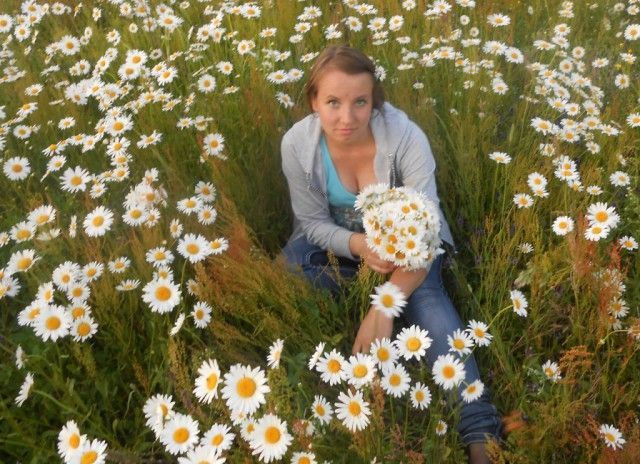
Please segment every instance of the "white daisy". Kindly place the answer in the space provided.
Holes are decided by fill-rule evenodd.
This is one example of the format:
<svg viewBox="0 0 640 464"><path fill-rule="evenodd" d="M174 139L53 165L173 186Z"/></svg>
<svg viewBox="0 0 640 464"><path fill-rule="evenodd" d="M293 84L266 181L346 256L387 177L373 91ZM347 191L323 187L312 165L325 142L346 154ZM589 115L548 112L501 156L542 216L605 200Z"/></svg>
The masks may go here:
<svg viewBox="0 0 640 464"><path fill-rule="evenodd" d="M324 342L320 342L316 347L314 352L310 358L308 362L308 368L309 370L313 370L315 368L318 361L321 355L322 356L323 355L325 347L325 343Z"/></svg>
<svg viewBox="0 0 640 464"><path fill-rule="evenodd" d="M312 407L312 412L314 417L322 424L328 424L331 420L333 412L332 408L330 404L323 396L319 395L315 395L314 400Z"/></svg>
<svg viewBox="0 0 640 464"><path fill-rule="evenodd" d="M90 315L87 315L77 318L73 321L71 326L70 333L73 337L74 341L78 342L82 342L90 338L97 332L98 326L94 319Z"/></svg>
<svg viewBox="0 0 640 464"><path fill-rule="evenodd" d="M265 403L265 394L270 391L263 371L258 366L253 369L248 366L243 366L239 364L234 364L224 376L224 386L222 390L222 397L225 399L230 410L250 415L256 412L260 405Z"/></svg>
<svg viewBox="0 0 640 464"><path fill-rule="evenodd" d="M185 457L178 457L178 464L222 464L226 461L224 457L219 457L219 452L214 448L207 444L202 444L188 451Z"/></svg>
<svg viewBox="0 0 640 464"><path fill-rule="evenodd" d="M389 318L398 317L402 312L403 308L407 303L405 295L399 287L388 280L387 282L375 288L375 293L371 295L371 303L375 309L379 311Z"/></svg>
<svg viewBox="0 0 640 464"><path fill-rule="evenodd" d="M361 353L356 353L356 355L352 355L347 363L343 366L347 376L347 382L357 388L360 388L371 383L376 372L375 363L372 356Z"/></svg>
<svg viewBox="0 0 640 464"><path fill-rule="evenodd" d="M287 423L275 415L271 414L267 414L257 421L257 422L249 443L252 449L252 454L257 455L261 461L268 463L274 460L278 460L283 457L292 441L293 437L287 432Z"/></svg>
<svg viewBox="0 0 640 464"><path fill-rule="evenodd" d="M382 339L377 339L371 344L370 353L376 362L380 370L384 372L387 369L393 366L398 357L398 353L395 346L390 339L386 337Z"/></svg>
<svg viewBox="0 0 640 464"><path fill-rule="evenodd" d="M363 430L368 424L370 411L368 403L364 401L362 391L356 390L354 394L349 390L347 395L341 391L335 405L336 415L338 419L342 420L343 425L353 432Z"/></svg>
<svg viewBox="0 0 640 464"><path fill-rule="evenodd" d="M453 335L447 335L447 340L449 347L449 351L457 353L460 356L471 353L471 349L473 346L473 340L467 333L467 332L461 329L456 329L453 333Z"/></svg>
<svg viewBox="0 0 640 464"><path fill-rule="evenodd" d="M198 422L188 415L176 413L173 417L167 421L160 435L160 441L165 445L165 449L170 453L175 455L184 453L194 446L198 441L199 427Z"/></svg>
<svg viewBox="0 0 640 464"><path fill-rule="evenodd" d="M21 386L18 394L15 399L15 402L18 407L21 407L23 403L27 400L30 391L33 385L34 381L32 373L27 373L23 382Z"/></svg>
<svg viewBox="0 0 640 464"><path fill-rule="evenodd" d="M406 393L410 386L410 378L404 367L400 364L399 364L388 369L384 374L381 381L381 385L385 392L393 397L400 398Z"/></svg>
<svg viewBox="0 0 640 464"><path fill-rule="evenodd" d="M168 279L159 279L157 280L152 280L143 287L143 293L142 298L150 307L153 312L157 312L161 314L172 311L173 309L180 301L181 292L178 286Z"/></svg>
<svg viewBox="0 0 640 464"><path fill-rule="evenodd" d="M64 307L57 305L48 305L41 310L35 322L34 329L35 333L45 341L49 339L54 341L67 335L71 325L71 317Z"/></svg>
<svg viewBox="0 0 640 464"><path fill-rule="evenodd" d="M488 333L488 326L483 322L472 320L469 321L467 330L473 339L476 345L481 346L488 346L491 342L493 336Z"/></svg>
<svg viewBox="0 0 640 464"><path fill-rule="evenodd" d="M145 403L143 410L146 420L146 425L154 431L156 437L159 437L160 433L163 429L166 422L173 416L174 412L173 410L174 404L173 398L169 395L156 394L148 399Z"/></svg>
<svg viewBox="0 0 640 464"><path fill-rule="evenodd" d="M558 216L554 221L552 225L553 232L558 235L563 236L570 232L574 230L574 223L573 219L568 216Z"/></svg>
<svg viewBox="0 0 640 464"><path fill-rule="evenodd" d="M556 382L561 379L560 369L557 363L550 360L547 360L542 366L542 370L546 377L551 381Z"/></svg>
<svg viewBox="0 0 640 464"><path fill-rule="evenodd" d="M109 230L113 222L113 213L108 209L100 205L87 215L84 220L83 225L86 234L91 237L102 236Z"/></svg>
<svg viewBox="0 0 640 464"><path fill-rule="evenodd" d="M526 317L528 313L527 312L528 303L524 295L521 291L517 290L513 290L510 292L510 296L513 306L513 311L517 314L523 317Z"/></svg>
<svg viewBox="0 0 640 464"><path fill-rule="evenodd" d="M432 398L431 393L428 387L420 382L417 382L414 387L412 387L410 394L412 406L417 409L421 410L426 409L429 405Z"/></svg>
<svg viewBox="0 0 640 464"><path fill-rule="evenodd" d="M283 343L284 343L282 339L278 339L270 346L269 353L267 359L267 363L269 367L274 368L278 368L280 363L281 356L283 347Z"/></svg>
<svg viewBox="0 0 640 464"><path fill-rule="evenodd" d="M600 434L602 435L606 445L614 449L621 449L626 441L622 436L621 432L617 428L612 425L606 424L602 424L599 430Z"/></svg>
<svg viewBox="0 0 640 464"><path fill-rule="evenodd" d="M231 448L231 446L235 437L235 434L231 432L231 428L229 426L215 423L204 435L201 440L201 444L207 444L212 447L220 453Z"/></svg>
<svg viewBox="0 0 640 464"><path fill-rule="evenodd" d="M322 356L316 365L316 370L321 374L321 378L323 381L332 385L338 384L347 379L346 362L343 356L334 349L329 353Z"/></svg>
<svg viewBox="0 0 640 464"><path fill-rule="evenodd" d="M402 330L398 335L395 344L399 354L406 360L413 358L417 360L421 359L425 354L426 350L431 346L432 340L428 335L428 331L422 329L416 325L412 325L411 327L402 329Z"/></svg>
<svg viewBox="0 0 640 464"><path fill-rule="evenodd" d="M72 456L78 453L82 444L86 439L86 435L81 435L78 427L75 421L69 420L61 429L58 435L58 442L57 446L58 452L65 462L69 462Z"/></svg>
<svg viewBox="0 0 640 464"><path fill-rule="evenodd" d="M69 463L72 464L84 464L88 463L97 464L104 464L106 457L107 442L96 439L93 440L85 439L77 453L73 455Z"/></svg>
<svg viewBox="0 0 640 464"><path fill-rule="evenodd" d="M477 400L483 394L484 390L484 384L480 380L476 380L470 384L469 383L463 391L462 389L462 394L463 400L467 403Z"/></svg>
<svg viewBox="0 0 640 464"><path fill-rule="evenodd" d="M177 249L178 253L189 260L192 264L203 260L211 253L210 250L209 243L203 236L194 234L185 234L179 241Z"/></svg>
<svg viewBox="0 0 640 464"><path fill-rule="evenodd" d="M436 384L442 386L443 389L448 390L459 384L465 377L465 370L463 364L451 354L438 356L432 367L432 373Z"/></svg>
<svg viewBox="0 0 640 464"><path fill-rule="evenodd" d="M194 325L199 328L204 328L208 325L211 320L211 315L212 309L210 305L205 302L197 302L194 306L191 314L194 320Z"/></svg>
<svg viewBox="0 0 640 464"><path fill-rule="evenodd" d="M198 399L203 403L210 404L213 398L218 398L218 392L217 390L220 379L220 371L216 360L209 359L203 362L198 370L198 376L195 381L195 387L193 392Z"/></svg>

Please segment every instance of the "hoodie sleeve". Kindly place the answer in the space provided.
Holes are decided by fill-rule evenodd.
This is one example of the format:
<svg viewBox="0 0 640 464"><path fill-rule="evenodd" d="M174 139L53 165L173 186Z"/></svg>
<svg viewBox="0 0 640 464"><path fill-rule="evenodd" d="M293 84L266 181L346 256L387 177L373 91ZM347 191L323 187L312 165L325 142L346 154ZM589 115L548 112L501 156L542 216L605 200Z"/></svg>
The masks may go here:
<svg viewBox="0 0 640 464"><path fill-rule="evenodd" d="M283 138L281 144L282 169L288 184L293 212L309 242L327 250L331 250L335 255L355 260L349 249L349 241L353 232L345 228L336 225L330 215L327 201L321 193L308 187L308 181L299 159L296 155L295 147L290 133L286 133Z"/></svg>

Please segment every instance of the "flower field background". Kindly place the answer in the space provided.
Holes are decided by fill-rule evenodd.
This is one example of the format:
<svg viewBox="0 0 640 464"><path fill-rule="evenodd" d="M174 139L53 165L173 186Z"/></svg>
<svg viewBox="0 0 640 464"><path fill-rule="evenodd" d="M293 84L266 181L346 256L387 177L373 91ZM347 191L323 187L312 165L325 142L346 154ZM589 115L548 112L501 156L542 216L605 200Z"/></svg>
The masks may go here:
<svg viewBox="0 0 640 464"><path fill-rule="evenodd" d="M98 1L43 3L7 0L0 5L0 350L0 462L71 462L270 462L462 462L465 453L455 429L458 408L448 406L452 393L434 382L434 375L414 361L405 363L412 388L420 381L431 399L419 408L408 391L396 398L375 379L355 389L323 382L318 367L333 348L348 358L359 321L380 278L364 269L336 300L286 271L278 253L290 233L291 213L279 152L282 133L308 112L301 89L315 57L327 44L349 43L373 57L389 101L409 114L427 133L437 162L439 195L458 247L444 278L463 320L486 323L484 338L467 331L485 382L509 432L502 447L491 450L496 462L637 462L640 456L639 393L640 281L638 277L640 102L640 1L478 1L467 0L339 2L279 0L250 3L207 1ZM239 369L266 393L242 411L232 387ZM348 408L345 413L368 424L361 428L317 408L320 395L338 413L346 393L360 395L358 415ZM278 430L277 446L270 447L250 433L255 428ZM229 427L216 445L213 425Z"/></svg>

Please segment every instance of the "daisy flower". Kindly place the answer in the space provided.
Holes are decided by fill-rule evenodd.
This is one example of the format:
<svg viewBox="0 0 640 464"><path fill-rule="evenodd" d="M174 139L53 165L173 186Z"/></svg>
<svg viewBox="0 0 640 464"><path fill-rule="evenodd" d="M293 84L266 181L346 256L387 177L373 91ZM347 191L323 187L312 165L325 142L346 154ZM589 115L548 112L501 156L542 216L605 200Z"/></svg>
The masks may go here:
<svg viewBox="0 0 640 464"><path fill-rule="evenodd" d="M201 200L195 196L194 197L186 198L181 200L177 202L177 207L178 211L186 214L190 214L196 212L196 213L200 210L203 205Z"/></svg>
<svg viewBox="0 0 640 464"><path fill-rule="evenodd" d="M513 311L520 316L525 317L527 316L527 312L526 308L528 307L528 303L523 293L518 290L513 290L510 292L510 296L513 306Z"/></svg>
<svg viewBox="0 0 640 464"><path fill-rule="evenodd" d="M230 410L247 414L252 414L256 412L260 405L265 403L265 394L269 392L270 388L266 383L266 378L263 371L258 367L252 369L248 366L243 366L239 364L234 364L224 376L224 386L222 390L222 397L225 399Z"/></svg>
<svg viewBox="0 0 640 464"><path fill-rule="evenodd" d="M594 224L587 228L584 232L584 237L588 240L593 241L597 241L608 236L611 228L597 224Z"/></svg>
<svg viewBox="0 0 640 464"><path fill-rule="evenodd" d="M55 341L59 338L66 336L68 334L71 323L71 317L64 307L57 305L50 305L43 307L35 322L34 328L36 335L40 337L45 341L50 340Z"/></svg>
<svg viewBox="0 0 640 464"><path fill-rule="evenodd" d="M209 243L203 236L194 234L185 234L179 241L177 249L178 253L189 260L192 264L203 260L210 254L209 247Z"/></svg>
<svg viewBox="0 0 640 464"><path fill-rule="evenodd" d="M35 250L31 249L27 249L16 252L11 256L7 264L6 268L6 272L9 276L17 272L25 272L30 269L35 262L40 258L35 255Z"/></svg>
<svg viewBox="0 0 640 464"><path fill-rule="evenodd" d="M494 27L498 27L505 26L509 25L511 21L509 17L503 14L491 14L487 16L487 20L488 24Z"/></svg>
<svg viewBox="0 0 640 464"><path fill-rule="evenodd" d="M218 394L217 390L220 379L220 371L216 360L209 359L203 362L198 370L198 376L195 381L195 387L193 392L198 399L203 403L210 404L213 398L217 398Z"/></svg>
<svg viewBox="0 0 640 464"><path fill-rule="evenodd" d="M341 392L335 405L336 415L338 419L342 420L343 425L352 432L363 430L368 424L370 411L368 403L364 401L363 396L361 391L357 390L355 393L348 391L348 394Z"/></svg>
<svg viewBox="0 0 640 464"><path fill-rule="evenodd" d="M210 225L214 223L217 218L217 210L213 206L207 205L203 205L197 212L198 220L201 224L206 225Z"/></svg>
<svg viewBox="0 0 640 464"><path fill-rule="evenodd" d="M550 360L547 360L542 366L542 370L546 377L551 381L556 382L561 379L561 375L559 367L557 363Z"/></svg>
<svg viewBox="0 0 640 464"><path fill-rule="evenodd" d="M313 370L315 368L318 361L320 357L324 352L325 347L325 343L324 342L320 342L316 347L314 352L310 358L308 362L308 368L309 370Z"/></svg>
<svg viewBox="0 0 640 464"><path fill-rule="evenodd" d="M15 402L18 407L21 407L28 397L34 382L32 373L28 372L21 386L18 394L15 399Z"/></svg>
<svg viewBox="0 0 640 464"><path fill-rule="evenodd" d="M413 358L417 360L421 359L425 354L426 350L431 346L432 340L428 335L428 331L420 328L416 324L408 328L404 327L394 342L399 354L406 360Z"/></svg>
<svg viewBox="0 0 640 464"><path fill-rule="evenodd" d="M600 434L601 434L606 445L614 449L621 449L626 441L622 436L621 432L617 428L612 425L606 424L602 424L599 430Z"/></svg>
<svg viewBox="0 0 640 464"><path fill-rule="evenodd" d="M400 288L396 285L389 281L375 288L375 294L370 295L371 299L371 303L375 309L379 311L389 318L398 317L401 313L402 315L403 307L407 304L406 297Z"/></svg>
<svg viewBox="0 0 640 464"><path fill-rule="evenodd" d="M321 375L321 379L325 382L331 385L337 384L347 379L346 362L343 356L337 351L334 348L330 353L326 354L320 358L316 365L316 369Z"/></svg>
<svg viewBox="0 0 640 464"><path fill-rule="evenodd" d="M457 353L460 356L471 353L471 347L473 347L473 341L471 337L467 333L467 332L461 329L456 329L453 333L453 335L447 335L447 340L449 347L449 351Z"/></svg>
<svg viewBox="0 0 640 464"><path fill-rule="evenodd" d="M219 452L214 448L207 444L203 444L189 450L185 457L178 457L178 464L191 464L195 463L200 464L222 464L225 462L225 458L219 457Z"/></svg>
<svg viewBox="0 0 640 464"><path fill-rule="evenodd" d="M519 193L515 195L513 199L514 203L519 209L532 207L533 203L533 198L529 195L525 193Z"/></svg>
<svg viewBox="0 0 640 464"><path fill-rule="evenodd" d="M175 455L181 454L187 451L195 445L198 441L199 427L198 422L188 415L177 413L166 422L160 436L160 440L168 452Z"/></svg>
<svg viewBox="0 0 640 464"><path fill-rule="evenodd" d="M323 396L319 395L315 395L314 400L312 407L312 412L314 417L322 424L328 424L331 420L333 412L332 408L330 404Z"/></svg>
<svg viewBox="0 0 640 464"><path fill-rule="evenodd" d="M384 374L381 381L381 385L385 392L393 397L400 398L406 393L410 386L411 379L403 366L399 364L388 369Z"/></svg>
<svg viewBox="0 0 640 464"><path fill-rule="evenodd" d="M148 399L145 403L143 410L146 420L146 425L153 430L157 437L159 437L161 431L163 430L165 422L169 420L173 415L174 401L170 395L166 395L156 394Z"/></svg>
<svg viewBox="0 0 640 464"><path fill-rule="evenodd" d="M144 302L148 304L153 312L157 312L161 314L169 312L180 302L181 291L177 285L167 279L158 279L151 281L144 286L142 298Z"/></svg>
<svg viewBox="0 0 640 464"><path fill-rule="evenodd" d="M270 346L269 353L267 359L267 363L269 367L274 368L278 368L280 363L281 356L283 347L283 343L284 343L282 339L278 339Z"/></svg>
<svg viewBox="0 0 640 464"><path fill-rule="evenodd" d="M194 325L198 328L204 328L208 325L211 320L211 315L212 309L210 305L205 302L197 302L194 306L191 314L194 320Z"/></svg>
<svg viewBox="0 0 640 464"><path fill-rule="evenodd" d="M78 342L82 342L92 337L97 331L98 326L94 319L90 315L87 315L77 318L73 321L71 326L70 333L73 337L74 341Z"/></svg>
<svg viewBox="0 0 640 464"><path fill-rule="evenodd" d="M31 170L28 159L23 157L13 157L4 162L3 168L3 172L10 180L15 181L24 180L29 174Z"/></svg>
<svg viewBox="0 0 640 464"><path fill-rule="evenodd" d="M383 371L393 366L398 357L398 353L394 345L389 338L385 338L381 339L377 339L370 345L370 353L371 355L377 363L378 367Z"/></svg>
<svg viewBox="0 0 640 464"><path fill-rule="evenodd" d="M492 337L488 332L488 326L483 322L472 320L468 322L468 328L466 329L473 339L476 345L481 346L487 346L491 343Z"/></svg>
<svg viewBox="0 0 640 464"><path fill-rule="evenodd" d="M92 440L84 440L77 453L72 456L69 462L71 464L86 464L84 463L102 464L105 462L106 456L107 443L104 441L96 439Z"/></svg>
<svg viewBox="0 0 640 464"><path fill-rule="evenodd" d="M271 414L266 414L257 422L249 443L252 450L252 454L257 455L261 461L268 463L274 460L278 460L283 457L292 441L293 437L287 432L287 423L275 415Z"/></svg>
<svg viewBox="0 0 640 464"><path fill-rule="evenodd" d="M567 216L558 216L554 221L552 225L552 229L555 234L561 236L563 236L574 230L574 223L573 219Z"/></svg>
<svg viewBox="0 0 640 464"><path fill-rule="evenodd" d="M215 423L204 435L201 440L201 444L207 444L219 453L230 449L236 434L231 432L231 428L229 426Z"/></svg>
<svg viewBox="0 0 640 464"><path fill-rule="evenodd" d="M443 420L439 420L436 425L435 428L435 433L439 436L444 436L446 433L448 429L448 425Z"/></svg>
<svg viewBox="0 0 640 464"><path fill-rule="evenodd" d="M78 166L72 169L68 168L60 178L61 186L62 190L73 193L86 190L86 185L91 178L90 173L84 169Z"/></svg>
<svg viewBox="0 0 640 464"><path fill-rule="evenodd" d="M317 464L317 462L314 453L304 452L296 452L292 454L291 464Z"/></svg>
<svg viewBox="0 0 640 464"><path fill-rule="evenodd" d="M459 384L465 377L465 370L463 364L451 354L438 356L432 367L432 373L436 384L441 386L443 389L448 390Z"/></svg>
<svg viewBox="0 0 640 464"><path fill-rule="evenodd" d="M218 255L222 253L228 249L229 245L227 239L221 237L213 240L209 242L210 252L214 255Z"/></svg>
<svg viewBox="0 0 640 464"><path fill-rule="evenodd" d="M479 380L477 380L467 385L465 389L461 392L463 400L467 403L474 401L481 397L484 391L484 384Z"/></svg>
<svg viewBox="0 0 640 464"><path fill-rule="evenodd" d="M638 248L638 244L634 237L630 236L622 236L618 241L618 242L623 249L630 251L632 251Z"/></svg>
<svg viewBox="0 0 640 464"><path fill-rule="evenodd" d="M83 225L86 234L91 237L102 236L109 230L113 222L113 213L108 209L102 206L99 206L89 213L84 220Z"/></svg>
<svg viewBox="0 0 640 464"><path fill-rule="evenodd" d="M428 387L420 382L417 382L411 390L410 395L412 406L417 409L421 410L426 409L429 405L432 398L431 393Z"/></svg>
<svg viewBox="0 0 640 464"><path fill-rule="evenodd" d="M86 435L81 435L77 425L75 421L69 420L62 428L59 433L57 446L58 452L65 462L69 462L72 456L78 453L82 444L86 439Z"/></svg>
<svg viewBox="0 0 640 464"><path fill-rule="evenodd" d="M186 316L184 313L180 313L169 333L170 336L175 336L181 329L186 318Z"/></svg>
<svg viewBox="0 0 640 464"><path fill-rule="evenodd" d="M197 85L199 91L205 93L209 93L216 89L216 78L208 74L203 74L198 80Z"/></svg>
<svg viewBox="0 0 640 464"><path fill-rule="evenodd" d="M615 228L620 219L613 206L608 206L608 203L597 202L588 206L586 218L590 223L590 225L597 225L610 228Z"/></svg>
<svg viewBox="0 0 640 464"><path fill-rule="evenodd" d="M345 363L344 369L347 376L347 382L357 388L360 388L370 383L371 383L376 372L375 363L372 356L361 353L356 353L356 355L352 355L347 363Z"/></svg>
<svg viewBox="0 0 640 464"><path fill-rule="evenodd" d="M225 157L220 154L224 148L224 138L221 134L217 133L209 133L203 140L203 147L206 155L211 156L217 156L224 159Z"/></svg>

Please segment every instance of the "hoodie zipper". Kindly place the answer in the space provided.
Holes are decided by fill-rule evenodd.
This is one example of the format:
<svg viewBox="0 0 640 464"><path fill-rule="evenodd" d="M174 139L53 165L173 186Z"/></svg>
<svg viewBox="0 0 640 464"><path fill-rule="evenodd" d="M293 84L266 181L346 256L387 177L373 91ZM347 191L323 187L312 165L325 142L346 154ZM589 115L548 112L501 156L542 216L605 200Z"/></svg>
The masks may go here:
<svg viewBox="0 0 640 464"><path fill-rule="evenodd" d="M394 159L394 154L392 153L388 153L387 156L388 161L389 165L390 181L390 187L393 187L392 188L396 186L396 173Z"/></svg>
<svg viewBox="0 0 640 464"><path fill-rule="evenodd" d="M305 175L307 183L307 189L311 191L315 191L321 195L326 199L327 197L326 193L324 192L318 187L312 184L311 179L311 173L309 172L305 172Z"/></svg>

